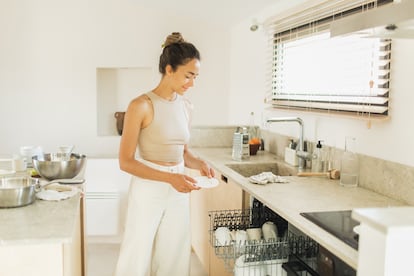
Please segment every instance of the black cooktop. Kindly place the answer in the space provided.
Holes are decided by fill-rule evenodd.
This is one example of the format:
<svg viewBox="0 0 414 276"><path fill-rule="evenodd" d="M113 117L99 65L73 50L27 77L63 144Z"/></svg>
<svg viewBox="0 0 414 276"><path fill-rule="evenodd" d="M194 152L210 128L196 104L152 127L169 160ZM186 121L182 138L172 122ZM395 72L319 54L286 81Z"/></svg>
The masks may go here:
<svg viewBox="0 0 414 276"><path fill-rule="evenodd" d="M311 212L301 213L301 215L308 219L336 237L338 238L352 247L358 250L358 235L354 231L355 226L359 225L359 222L353 219L351 216L352 210L346 210L344 211L337 211L315 212Z"/></svg>

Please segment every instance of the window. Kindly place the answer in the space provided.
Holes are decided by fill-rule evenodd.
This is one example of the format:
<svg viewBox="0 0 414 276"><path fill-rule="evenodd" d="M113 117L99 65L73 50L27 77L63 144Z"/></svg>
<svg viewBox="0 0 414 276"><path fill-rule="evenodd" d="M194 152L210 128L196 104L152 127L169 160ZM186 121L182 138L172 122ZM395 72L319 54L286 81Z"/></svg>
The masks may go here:
<svg viewBox="0 0 414 276"><path fill-rule="evenodd" d="M388 116L391 48L391 40L387 39L361 37L361 34L351 34L346 36L331 38L329 31L329 23L335 20L364 9L375 8L379 1L367 3L360 5L361 1L349 1L335 1L338 2L347 2L347 9L327 16L322 12L323 17L315 18L307 14L308 23L300 23L299 27L294 22L304 21L300 16L295 16L293 23L287 24L283 22L275 24L272 39L273 52L271 93L266 99L275 108L309 110L309 111L356 115L362 116L384 117ZM359 6L350 5L349 2L358 2ZM332 14L332 6L325 11ZM380 1L382 5L391 1Z"/></svg>

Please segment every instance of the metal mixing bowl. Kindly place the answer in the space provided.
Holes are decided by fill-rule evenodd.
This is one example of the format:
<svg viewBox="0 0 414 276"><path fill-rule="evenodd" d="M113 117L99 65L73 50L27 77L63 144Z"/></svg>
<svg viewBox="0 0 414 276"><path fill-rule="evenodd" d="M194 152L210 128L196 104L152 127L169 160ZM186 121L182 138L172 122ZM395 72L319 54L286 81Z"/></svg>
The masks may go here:
<svg viewBox="0 0 414 276"><path fill-rule="evenodd" d="M33 166L40 176L48 180L61 179L69 179L73 178L79 174L81 170L84 166L86 162L86 156L73 153L69 156L61 153L47 153L45 154L37 155L32 157Z"/></svg>
<svg viewBox="0 0 414 276"><path fill-rule="evenodd" d="M36 189L39 184L39 180L34 178L26 177L4 177L0 179L0 208L20 207L28 205L34 202L36 198L35 197Z"/></svg>

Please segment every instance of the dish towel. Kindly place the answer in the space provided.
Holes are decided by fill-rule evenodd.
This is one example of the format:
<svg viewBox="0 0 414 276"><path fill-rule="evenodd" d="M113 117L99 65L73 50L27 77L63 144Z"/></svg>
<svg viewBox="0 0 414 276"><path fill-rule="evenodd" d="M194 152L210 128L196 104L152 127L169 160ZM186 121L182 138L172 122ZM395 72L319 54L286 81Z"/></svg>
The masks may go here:
<svg viewBox="0 0 414 276"><path fill-rule="evenodd" d="M250 182L256 184L261 184L263 185L269 183L287 183L288 181L282 177L274 174L271 172L263 172L257 175L250 176L249 179Z"/></svg>

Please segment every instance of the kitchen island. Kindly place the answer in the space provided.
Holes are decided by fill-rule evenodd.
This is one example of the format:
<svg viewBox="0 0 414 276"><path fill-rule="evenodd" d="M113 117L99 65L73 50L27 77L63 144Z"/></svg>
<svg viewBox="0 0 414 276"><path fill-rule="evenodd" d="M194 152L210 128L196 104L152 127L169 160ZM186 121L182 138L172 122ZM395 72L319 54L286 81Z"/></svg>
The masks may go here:
<svg viewBox="0 0 414 276"><path fill-rule="evenodd" d="M1 274L11 276L17 275L48 276L78 276L85 275L84 265L83 210L83 199L79 193L68 199L60 201L45 201L37 199L33 204L16 208L8 208L0 209L0 258Z"/></svg>
<svg viewBox="0 0 414 276"><path fill-rule="evenodd" d="M247 177L230 168L228 164L239 165L266 163L279 163L288 166L283 160L265 151L259 151L256 156L251 156L250 160L238 162L231 159L231 148L193 148L193 152L210 163L216 170L217 178L226 179L227 183L235 184L248 193L259 200L295 227L304 233L356 270L358 266L358 251L300 215L303 212L346 210L360 208L404 206L404 203L360 187L346 188L339 185L339 180L331 180L325 177L298 177L293 174L284 177L289 183L275 183L264 185L251 184Z"/></svg>

